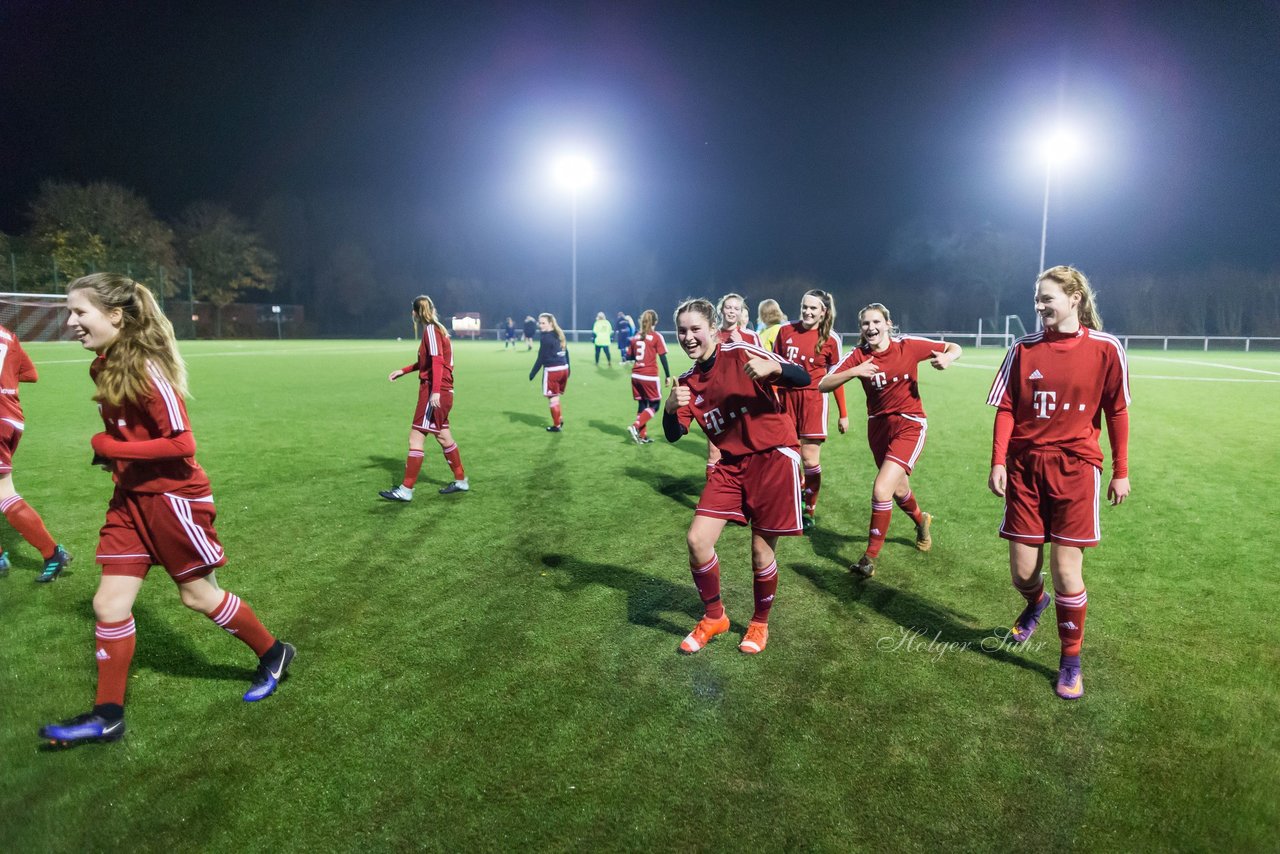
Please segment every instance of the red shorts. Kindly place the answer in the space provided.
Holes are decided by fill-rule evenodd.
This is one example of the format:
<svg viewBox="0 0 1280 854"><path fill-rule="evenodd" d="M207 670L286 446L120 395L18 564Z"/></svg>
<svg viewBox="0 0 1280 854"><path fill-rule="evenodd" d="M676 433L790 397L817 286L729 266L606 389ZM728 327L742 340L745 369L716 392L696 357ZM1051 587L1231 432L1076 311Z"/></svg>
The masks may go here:
<svg viewBox="0 0 1280 854"><path fill-rule="evenodd" d="M424 433L436 434L450 427L448 418L453 402L453 390L440 390L440 404L436 406L429 406L430 396L429 385L423 383L420 387L418 401L411 429Z"/></svg>
<svg viewBox="0 0 1280 854"><path fill-rule="evenodd" d="M7 418L0 418L0 475L12 473L12 459L23 433L23 423Z"/></svg>
<svg viewBox="0 0 1280 854"><path fill-rule="evenodd" d="M795 448L775 448L771 450L734 458L722 458L709 472L707 482L694 514L725 520L740 525L751 525L753 533L788 536L802 534L801 497L801 459Z"/></svg>
<svg viewBox="0 0 1280 854"><path fill-rule="evenodd" d="M569 375L569 366L561 366L547 367L543 369L543 394L547 397L559 396L564 393Z"/></svg>
<svg viewBox="0 0 1280 854"><path fill-rule="evenodd" d="M910 475L925 446L927 427L927 420L918 416L890 414L868 418L867 431L868 441L878 470L887 458L898 463Z"/></svg>
<svg viewBox="0 0 1280 854"><path fill-rule="evenodd" d="M803 388L790 391L785 396L787 410L796 425L798 438L802 440L823 441L827 438L828 396L817 391L816 384L814 388Z"/></svg>
<svg viewBox="0 0 1280 854"><path fill-rule="evenodd" d="M661 394L659 389L658 378L656 374L652 376L640 375L632 373L632 384L633 398L638 401L643 400L661 400Z"/></svg>
<svg viewBox="0 0 1280 854"><path fill-rule="evenodd" d="M1011 455L1007 462L1007 480L1004 517L999 532L1002 538L1029 544L1055 543L1082 548L1097 546L1100 540L1100 468L1055 448L1042 448Z"/></svg>
<svg viewBox="0 0 1280 854"><path fill-rule="evenodd" d="M103 575L119 575L144 578L152 565L162 565L175 582L183 583L204 577L227 561L214 528L216 512L212 496L185 498L169 493L154 494L130 492L117 487L111 499L100 535L96 559L102 566Z"/></svg>

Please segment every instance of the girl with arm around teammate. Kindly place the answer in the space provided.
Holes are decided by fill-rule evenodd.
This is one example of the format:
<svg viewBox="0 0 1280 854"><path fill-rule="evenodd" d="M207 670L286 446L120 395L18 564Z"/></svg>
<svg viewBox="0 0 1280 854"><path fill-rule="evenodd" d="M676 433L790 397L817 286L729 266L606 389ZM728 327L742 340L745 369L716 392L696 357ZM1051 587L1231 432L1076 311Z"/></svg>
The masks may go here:
<svg viewBox="0 0 1280 854"><path fill-rule="evenodd" d="M538 356L528 378L533 380L540 368L543 372L543 393L547 400L553 423L545 429L549 432L560 433L564 427L560 399L566 388L570 372L566 339L554 316L549 313L541 313L538 318L538 325L541 335Z"/></svg>
<svg viewBox="0 0 1280 854"><path fill-rule="evenodd" d="M392 382L407 374L417 372L419 379L418 400L409 436L409 449L402 481L399 485L379 493L382 498L393 501L408 502L412 500L414 487L424 461L425 437L429 434L434 435L455 479L439 490L442 495L468 491L469 485L460 457L460 452L450 430L449 416L454 398L453 375L453 358L450 336L438 317L434 304L429 296L421 295L414 299L411 309L415 328L420 324L423 332L416 362L391 372L387 379Z"/></svg>
<svg viewBox="0 0 1280 854"><path fill-rule="evenodd" d="M874 302L859 311L860 342L818 385L820 392L828 392L855 378L860 379L866 396L868 417L867 436L877 471L873 489L867 549L850 571L866 579L875 573L874 563L886 539L894 501L916 524L916 549L928 551L932 544L930 531L932 516L920 510L908 480L925 446L927 422L918 388L917 365L927 360L936 370L945 370L962 352L958 344L900 335L893 325L888 308Z"/></svg>
<svg viewBox="0 0 1280 854"><path fill-rule="evenodd" d="M693 654L731 626L721 602L719 560L714 548L727 522L751 526L755 611L738 649L750 655L762 652L768 641L768 618L777 588L776 544L779 537L802 534L800 462L794 430L777 396L777 385L801 387L810 383L806 370L752 344L735 341L722 343L717 333L717 313L710 301L688 300L676 310L677 338L695 366L680 377L666 400L663 423L665 436L673 443L686 434L694 420L721 452L720 462L709 475L687 535L690 569L706 613L679 646L682 653Z"/></svg>
<svg viewBox="0 0 1280 854"><path fill-rule="evenodd" d="M115 741L123 735L125 690L136 641L132 607L151 565L161 564L177 585L182 604L204 615L252 649L259 659L256 674L243 700L260 701L275 692L295 654L294 646L280 641L265 628L248 604L218 586L213 570L227 562L213 524L216 514L208 478L194 457L196 446L185 411L186 369L176 347L172 327L146 287L118 274L96 274L73 280L68 289L68 324L84 347L98 354L90 368L105 429L91 438L94 454L112 471L115 490L108 507L96 554L103 571L93 600L98 681L95 705L89 713L41 728L40 734L57 745Z"/></svg>
<svg viewBox="0 0 1280 854"><path fill-rule="evenodd" d="M805 512L804 525L806 531L813 528L822 474L820 453L827 436L828 405L826 395L818 391L817 383L840 359L840 341L833 331L836 312L832 294L813 288L802 297L800 320L784 324L776 335L773 350L787 360L796 362L808 370L812 380L811 387L787 390L784 397L799 439L804 469ZM838 429L843 435L848 429L848 418L843 387L835 387L834 396L839 410Z"/></svg>
<svg viewBox="0 0 1280 854"><path fill-rule="evenodd" d="M1035 303L1044 329L1017 340L1007 354L990 391L988 403L996 408L989 489L1006 501L999 535L1008 541L1012 583L1027 602L1008 635L1012 643L1026 643L1050 602L1042 577L1044 543L1048 543L1061 652L1056 694L1065 700L1083 696L1080 655L1088 600L1082 576L1083 550L1100 543L1099 503L1103 459L1099 439L1104 416L1112 457L1112 473L1106 494L1112 505L1120 505L1131 492L1128 475L1129 395L1126 353L1117 338L1103 333L1092 289L1083 273L1069 266L1057 266L1044 271L1037 281Z"/></svg>

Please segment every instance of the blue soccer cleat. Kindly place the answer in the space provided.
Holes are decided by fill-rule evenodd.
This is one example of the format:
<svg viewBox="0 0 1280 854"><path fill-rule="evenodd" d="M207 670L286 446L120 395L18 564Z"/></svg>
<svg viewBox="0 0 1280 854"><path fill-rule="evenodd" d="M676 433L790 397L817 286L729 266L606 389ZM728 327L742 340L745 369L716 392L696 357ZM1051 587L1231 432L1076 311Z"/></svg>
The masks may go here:
<svg viewBox="0 0 1280 854"><path fill-rule="evenodd" d="M0 577L8 576L11 565L7 550L5 551L0 551Z"/></svg>
<svg viewBox="0 0 1280 854"><path fill-rule="evenodd" d="M123 718L110 721L100 715L90 712L56 724L49 724L40 728L39 735L59 747L66 747L89 743L101 743L117 741L125 734L125 724Z"/></svg>
<svg viewBox="0 0 1280 854"><path fill-rule="evenodd" d="M296 654L296 648L289 643L278 642L262 656L256 673L250 688L242 697L247 702L254 702L264 699L274 693L287 674L288 667Z"/></svg>
<svg viewBox="0 0 1280 854"><path fill-rule="evenodd" d="M34 580L38 583L49 583L58 577L66 566L71 562L72 558L62 545L57 545L53 554L45 562L41 574Z"/></svg>
<svg viewBox="0 0 1280 854"><path fill-rule="evenodd" d="M1051 600L1047 592L1042 592L1041 598L1034 604L1028 604L1020 614L1009 632L1009 639L1016 644L1022 644L1028 641L1036 629L1043 612L1050 604Z"/></svg>

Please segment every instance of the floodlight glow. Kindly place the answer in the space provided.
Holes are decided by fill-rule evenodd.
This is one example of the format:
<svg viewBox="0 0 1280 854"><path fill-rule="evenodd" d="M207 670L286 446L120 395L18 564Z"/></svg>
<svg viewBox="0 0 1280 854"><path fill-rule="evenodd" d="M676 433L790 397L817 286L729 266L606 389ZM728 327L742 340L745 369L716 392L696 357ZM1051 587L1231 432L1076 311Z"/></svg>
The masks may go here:
<svg viewBox="0 0 1280 854"><path fill-rule="evenodd" d="M592 162L584 156L579 154L562 155L555 163L554 172L557 181L566 188L575 192L590 187L596 180L596 171Z"/></svg>
<svg viewBox="0 0 1280 854"><path fill-rule="evenodd" d="M1041 139L1039 147L1042 158L1048 163L1057 164L1077 159L1083 152L1082 140L1078 134L1066 126L1060 125L1047 132Z"/></svg>

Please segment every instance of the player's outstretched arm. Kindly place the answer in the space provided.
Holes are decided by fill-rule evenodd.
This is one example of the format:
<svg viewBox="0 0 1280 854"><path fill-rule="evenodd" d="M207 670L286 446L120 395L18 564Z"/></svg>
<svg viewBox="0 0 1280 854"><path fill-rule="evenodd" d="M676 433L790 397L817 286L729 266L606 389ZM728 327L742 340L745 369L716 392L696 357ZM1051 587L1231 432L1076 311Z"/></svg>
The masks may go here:
<svg viewBox="0 0 1280 854"><path fill-rule="evenodd" d="M819 382L818 390L823 393L831 392L855 378L869 378L878 372L879 368L871 358L851 368L826 374Z"/></svg>

